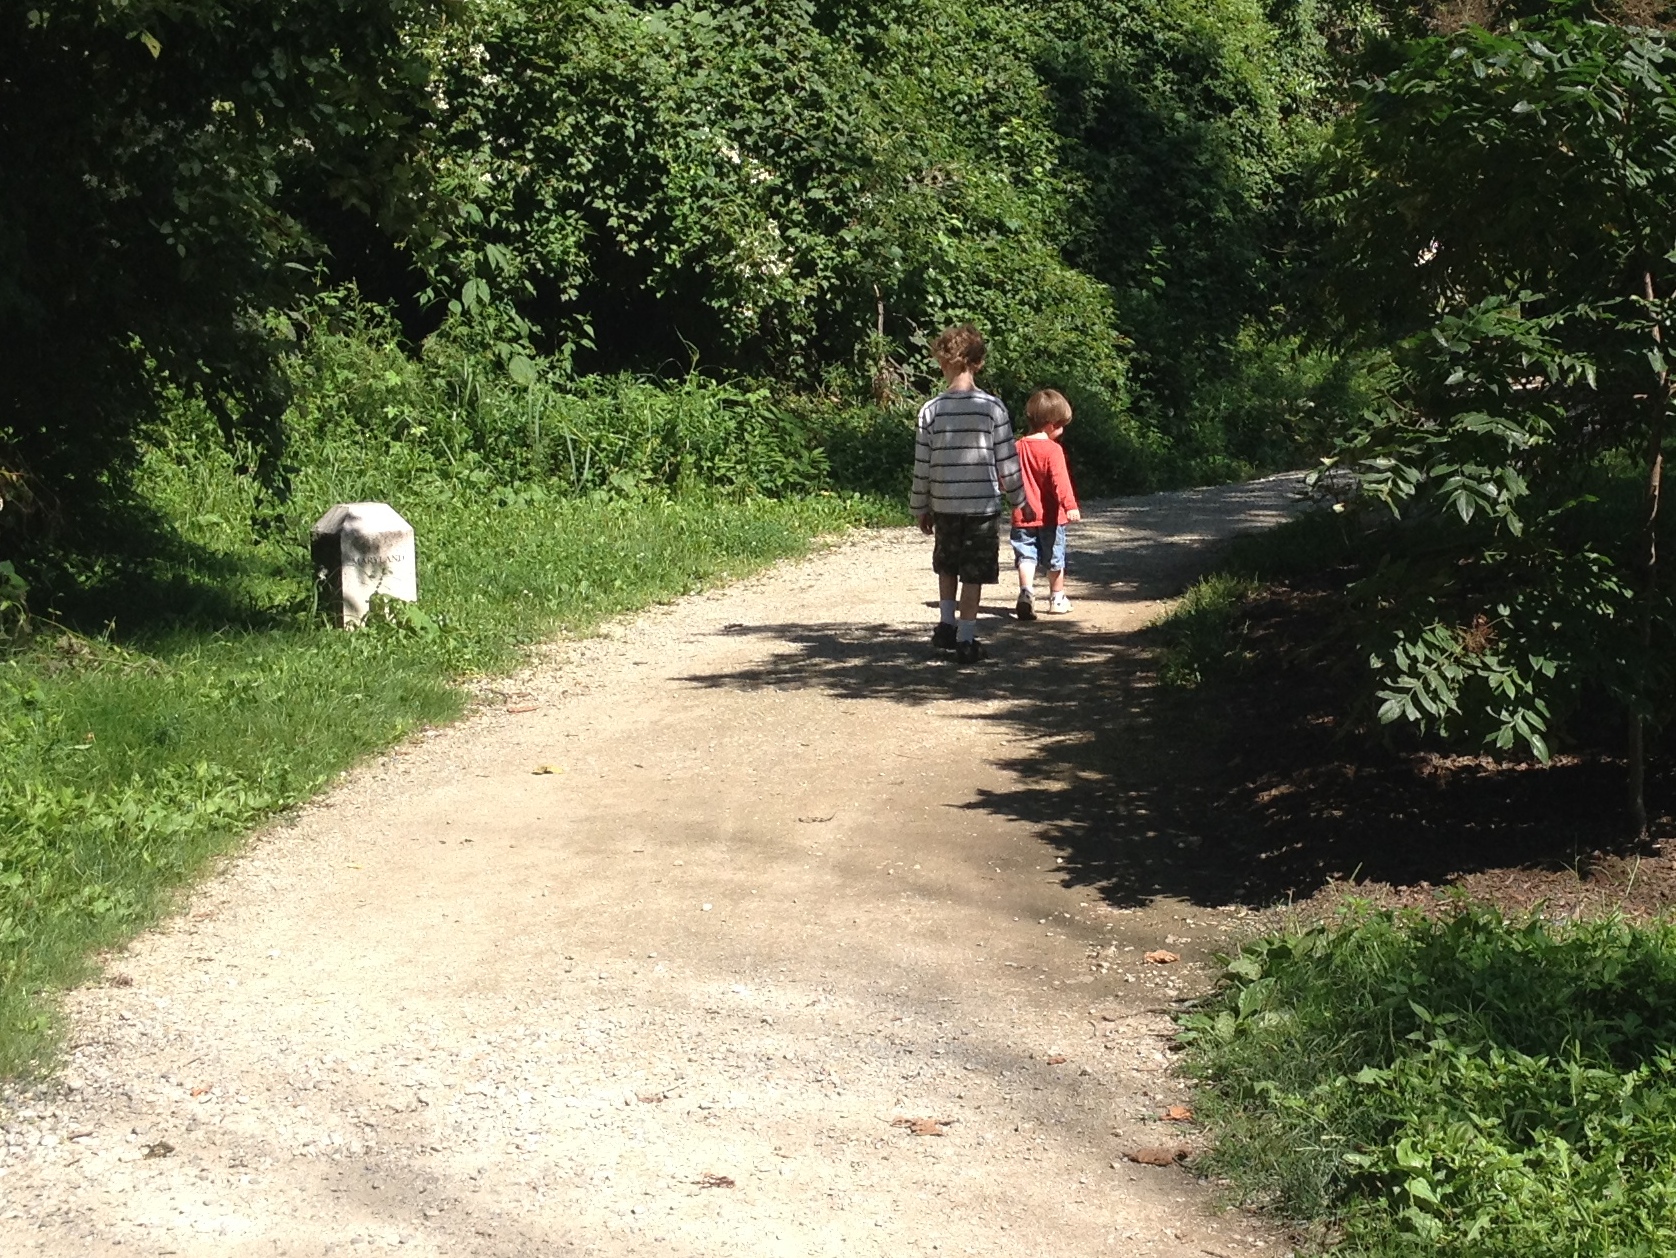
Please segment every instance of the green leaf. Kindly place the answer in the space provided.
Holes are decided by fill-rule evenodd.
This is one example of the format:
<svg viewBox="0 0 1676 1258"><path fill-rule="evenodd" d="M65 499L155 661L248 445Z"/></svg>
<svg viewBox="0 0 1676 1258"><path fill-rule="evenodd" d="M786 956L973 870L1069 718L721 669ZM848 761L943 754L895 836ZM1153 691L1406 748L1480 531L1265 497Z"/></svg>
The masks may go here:
<svg viewBox="0 0 1676 1258"><path fill-rule="evenodd" d="M1243 952L1229 961L1226 970L1229 975L1255 982L1263 976L1264 967L1260 957Z"/></svg>
<svg viewBox="0 0 1676 1258"><path fill-rule="evenodd" d="M1418 1176L1409 1178L1405 1183L1404 1188L1410 1196L1434 1204L1440 1204L1440 1200L1430 1181Z"/></svg>

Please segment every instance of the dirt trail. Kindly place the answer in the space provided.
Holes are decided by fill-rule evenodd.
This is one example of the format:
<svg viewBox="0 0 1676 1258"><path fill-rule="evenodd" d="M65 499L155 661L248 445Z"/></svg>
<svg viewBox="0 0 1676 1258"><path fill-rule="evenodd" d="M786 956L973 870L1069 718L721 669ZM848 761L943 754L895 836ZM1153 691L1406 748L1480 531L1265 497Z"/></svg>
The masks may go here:
<svg viewBox="0 0 1676 1258"><path fill-rule="evenodd" d="M1282 1252L1281 1243L1237 1214L1217 1217L1190 1175L1120 1161L1123 1150L1182 1137L1156 1115L1181 1097L1163 1053L1168 998L1203 981L1194 963L1237 926L1237 914L1069 875L1044 823L1072 774L1054 748L1095 738L1112 652L1176 590L1211 540L1283 518L1296 477L1101 505L1073 535L1072 615L1018 626L987 607L982 630L997 658L961 672L930 651L928 543L909 530L873 532L752 580L617 623L601 638L557 647L479 714L365 766L296 817L260 836L173 919L114 960L106 981L70 996L73 1048L63 1077L10 1097L0 1113L0 1251L8 1255L321 1255L391 1248L433 1255L1190 1255ZM892 1125L901 1118L943 1120L941 1136ZM1142 952L1168 945L1182 965L1144 965ZM1112 821L1145 841L1145 808Z"/></svg>

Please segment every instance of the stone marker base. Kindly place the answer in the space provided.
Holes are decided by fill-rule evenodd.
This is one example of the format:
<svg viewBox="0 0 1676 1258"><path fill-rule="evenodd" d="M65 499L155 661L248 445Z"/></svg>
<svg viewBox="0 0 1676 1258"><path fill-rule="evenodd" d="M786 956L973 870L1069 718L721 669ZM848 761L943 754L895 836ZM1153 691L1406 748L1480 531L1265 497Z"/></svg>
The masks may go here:
<svg viewBox="0 0 1676 1258"><path fill-rule="evenodd" d="M334 618L341 627L350 628L363 624L375 593L406 602L417 602L416 549L413 528L392 508L385 503L367 502L335 505L323 515L311 530L311 549L321 609Z"/></svg>

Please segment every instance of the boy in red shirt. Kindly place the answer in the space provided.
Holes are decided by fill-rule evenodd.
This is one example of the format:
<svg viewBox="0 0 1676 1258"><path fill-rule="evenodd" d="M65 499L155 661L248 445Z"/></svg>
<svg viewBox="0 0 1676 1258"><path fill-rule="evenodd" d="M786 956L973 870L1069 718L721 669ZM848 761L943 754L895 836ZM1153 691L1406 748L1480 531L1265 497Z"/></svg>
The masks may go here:
<svg viewBox="0 0 1676 1258"><path fill-rule="evenodd" d="M1072 409L1066 398L1056 390L1043 389L1030 396L1025 413L1030 432L1015 443L1022 467L1025 503L1013 511L1011 539L1020 586L1016 614L1020 621L1036 620L1033 585L1038 564L1045 560L1049 566L1050 613L1069 613L1071 606L1064 592L1066 553L1066 525L1081 518L1059 437L1072 418Z"/></svg>

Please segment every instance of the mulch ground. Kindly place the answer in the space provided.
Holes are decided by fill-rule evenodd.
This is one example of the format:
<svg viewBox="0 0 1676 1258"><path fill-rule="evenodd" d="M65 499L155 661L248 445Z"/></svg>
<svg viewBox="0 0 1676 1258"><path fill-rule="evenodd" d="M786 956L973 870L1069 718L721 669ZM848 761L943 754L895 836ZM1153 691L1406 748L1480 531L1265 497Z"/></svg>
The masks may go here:
<svg viewBox="0 0 1676 1258"><path fill-rule="evenodd" d="M1676 903L1676 745L1655 746L1649 765L1648 803L1653 819L1650 838L1638 841L1627 833L1624 762L1609 743L1612 727L1604 721L1592 732L1603 745L1574 744L1546 765L1453 754L1397 741L1355 713L1350 700L1359 661L1346 644L1330 642L1304 650L1331 611L1329 594L1280 587L1249 610L1247 667L1186 694L1154 691L1161 723L1179 745L1170 760L1200 765L1199 781L1182 793L1175 826L1201 836L1198 851L1235 896L1257 906L1283 901L1314 917L1353 897L1384 907L1441 908L1461 894L1517 914L1533 911L1556 917L1622 912L1633 917L1658 916Z"/></svg>

